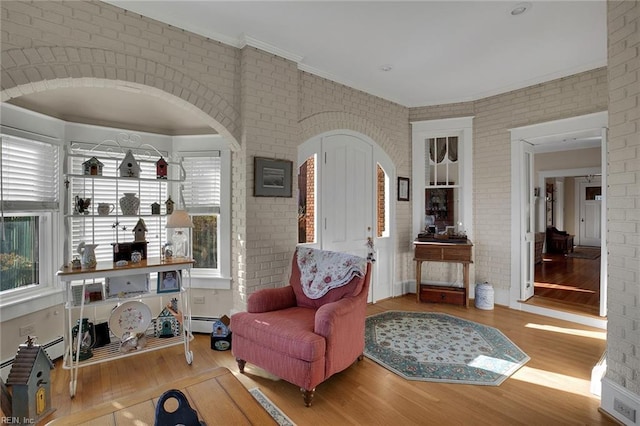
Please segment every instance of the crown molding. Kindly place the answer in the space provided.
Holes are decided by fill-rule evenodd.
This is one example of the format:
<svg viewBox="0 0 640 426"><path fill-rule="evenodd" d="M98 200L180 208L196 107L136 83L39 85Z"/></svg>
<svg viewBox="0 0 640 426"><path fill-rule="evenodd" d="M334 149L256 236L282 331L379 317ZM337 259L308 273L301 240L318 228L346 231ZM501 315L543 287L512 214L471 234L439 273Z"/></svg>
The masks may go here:
<svg viewBox="0 0 640 426"><path fill-rule="evenodd" d="M238 40L238 47L241 48L248 46L256 48L275 55L289 60L298 64L304 59L304 56L298 55L276 46L255 38L243 33Z"/></svg>

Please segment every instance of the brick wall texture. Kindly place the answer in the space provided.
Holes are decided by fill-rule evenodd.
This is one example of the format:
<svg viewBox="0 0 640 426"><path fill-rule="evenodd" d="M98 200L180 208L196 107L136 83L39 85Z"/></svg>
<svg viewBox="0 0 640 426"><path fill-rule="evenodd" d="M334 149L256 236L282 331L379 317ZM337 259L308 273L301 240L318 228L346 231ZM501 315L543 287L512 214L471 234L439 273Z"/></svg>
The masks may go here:
<svg viewBox="0 0 640 426"><path fill-rule="evenodd" d="M607 236L608 246L608 297L607 378L636 395L640 395L640 331L638 325L640 314L640 303L638 287L640 282L640 3L636 1L608 2L608 75L609 97L608 172Z"/></svg>
<svg viewBox="0 0 640 426"><path fill-rule="evenodd" d="M638 79L638 2L608 2L609 66L475 101L445 105L409 108L302 71L293 62L248 46L240 50L101 2L89 1L2 1L1 6L1 93L3 102L29 93L70 86L114 87L122 82L200 115L207 124L228 138L234 150L232 157L232 242L234 309L244 309L247 295L258 289L282 284L297 240L297 207L295 198L253 198L253 157L262 156L297 161L297 146L322 132L340 129L354 130L371 138L392 160L398 176L411 176L410 121L474 116L474 184L475 278L488 281L500 290L510 288L510 128L608 110L610 115L608 240L610 249L609 264L609 378L639 394L638 328L634 322L638 315L639 216ZM411 202L396 203L396 219L392 227L396 235L396 282L412 281L414 275L411 248Z"/></svg>

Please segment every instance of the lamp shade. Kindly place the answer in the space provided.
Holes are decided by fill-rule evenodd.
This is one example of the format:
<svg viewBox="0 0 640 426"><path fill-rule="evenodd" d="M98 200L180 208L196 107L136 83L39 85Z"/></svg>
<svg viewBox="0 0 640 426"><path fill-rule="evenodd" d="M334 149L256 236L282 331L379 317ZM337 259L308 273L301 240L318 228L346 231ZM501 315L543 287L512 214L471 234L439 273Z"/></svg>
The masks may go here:
<svg viewBox="0 0 640 426"><path fill-rule="evenodd" d="M169 216L166 224L166 228L193 228L194 226L193 222L188 214L186 210L174 210Z"/></svg>

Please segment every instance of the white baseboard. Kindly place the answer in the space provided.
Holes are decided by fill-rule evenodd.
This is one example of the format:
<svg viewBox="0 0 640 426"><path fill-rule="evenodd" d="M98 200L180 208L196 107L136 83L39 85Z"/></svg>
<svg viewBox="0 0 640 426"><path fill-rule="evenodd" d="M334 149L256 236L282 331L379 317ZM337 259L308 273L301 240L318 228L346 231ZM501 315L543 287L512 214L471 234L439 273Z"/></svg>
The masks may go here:
<svg viewBox="0 0 640 426"><path fill-rule="evenodd" d="M633 393L614 382L604 377L601 382L602 384L601 409L624 425L638 425L640 420L640 396ZM615 410L615 406L616 400L619 401L635 412L635 422Z"/></svg>
<svg viewBox="0 0 640 426"><path fill-rule="evenodd" d="M52 361L57 359L63 356L64 352L64 341L63 337L59 336L50 342L42 345L44 350ZM3 361L0 365L0 376L4 382L6 381L9 374L14 361L15 357ZM16 348L16 352L19 350Z"/></svg>

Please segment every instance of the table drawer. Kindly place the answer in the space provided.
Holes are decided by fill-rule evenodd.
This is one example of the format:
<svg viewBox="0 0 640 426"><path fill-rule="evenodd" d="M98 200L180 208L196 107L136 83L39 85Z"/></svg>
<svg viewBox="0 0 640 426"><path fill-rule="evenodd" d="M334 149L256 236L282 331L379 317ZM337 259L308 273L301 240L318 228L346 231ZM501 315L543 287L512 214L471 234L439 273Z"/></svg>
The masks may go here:
<svg viewBox="0 0 640 426"><path fill-rule="evenodd" d="M439 303L443 303L457 305L466 306L466 292L465 288L449 287L426 285L420 285L420 302Z"/></svg>
<svg viewBox="0 0 640 426"><path fill-rule="evenodd" d="M438 245L419 244L415 246L415 258L428 261L471 261L471 245L465 244L453 244L445 246Z"/></svg>

